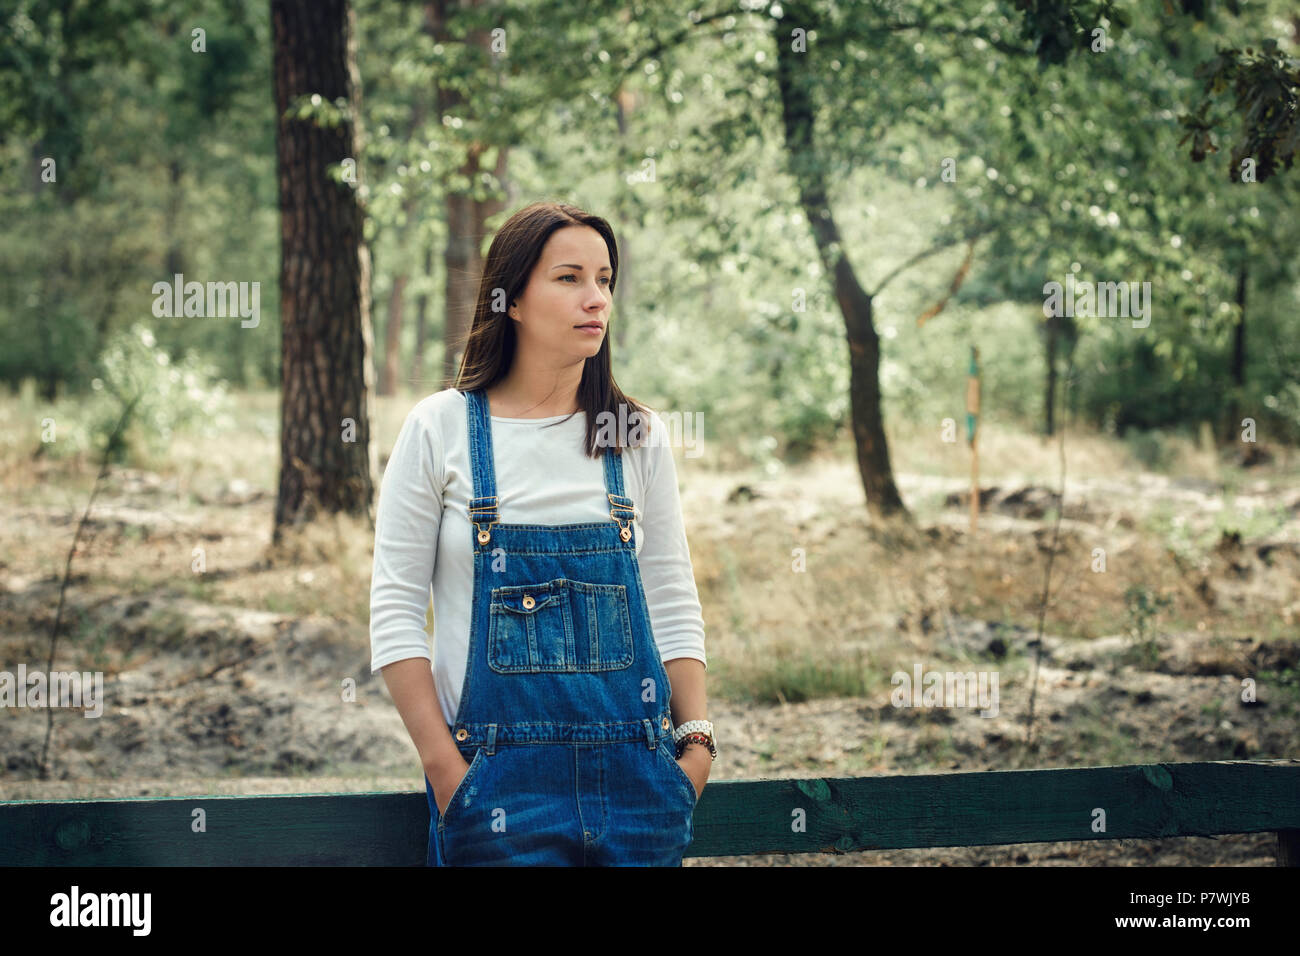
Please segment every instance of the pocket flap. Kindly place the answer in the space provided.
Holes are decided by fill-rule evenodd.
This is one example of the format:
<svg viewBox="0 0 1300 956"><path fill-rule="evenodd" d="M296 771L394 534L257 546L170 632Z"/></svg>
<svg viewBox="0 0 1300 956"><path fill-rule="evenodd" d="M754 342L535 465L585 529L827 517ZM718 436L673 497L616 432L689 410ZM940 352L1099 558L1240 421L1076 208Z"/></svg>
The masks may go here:
<svg viewBox="0 0 1300 956"><path fill-rule="evenodd" d="M532 614L546 607L559 603L563 595L563 590L568 583L565 579L562 578L536 585L503 587L491 589L491 601L493 607L524 615Z"/></svg>

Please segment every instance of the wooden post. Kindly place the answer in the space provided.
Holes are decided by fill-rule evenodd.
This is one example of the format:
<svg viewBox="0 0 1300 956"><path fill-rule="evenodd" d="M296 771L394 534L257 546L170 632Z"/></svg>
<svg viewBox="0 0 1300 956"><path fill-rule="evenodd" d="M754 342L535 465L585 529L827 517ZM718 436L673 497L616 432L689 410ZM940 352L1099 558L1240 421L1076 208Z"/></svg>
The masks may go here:
<svg viewBox="0 0 1300 956"><path fill-rule="evenodd" d="M977 528L979 508L977 428L980 405L980 384L978 358L978 348L971 345L971 351L966 402L968 439L971 447L971 489L970 512L970 533L974 534Z"/></svg>

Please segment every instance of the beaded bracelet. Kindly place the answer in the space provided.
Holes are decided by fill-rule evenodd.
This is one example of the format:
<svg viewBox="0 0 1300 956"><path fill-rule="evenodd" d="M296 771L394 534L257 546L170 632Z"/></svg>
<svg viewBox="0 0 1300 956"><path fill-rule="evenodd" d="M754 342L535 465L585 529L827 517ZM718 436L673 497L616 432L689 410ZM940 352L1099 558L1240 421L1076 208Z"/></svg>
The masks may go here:
<svg viewBox="0 0 1300 956"><path fill-rule="evenodd" d="M711 736L700 732L692 732L682 737L677 744L677 755L679 758L689 743L697 743L707 747L711 756L711 760L716 760L716 748Z"/></svg>
<svg viewBox="0 0 1300 956"><path fill-rule="evenodd" d="M678 725L674 732L674 742L678 742L689 733L697 731L712 736L714 731L713 725L710 721L703 719L693 719Z"/></svg>

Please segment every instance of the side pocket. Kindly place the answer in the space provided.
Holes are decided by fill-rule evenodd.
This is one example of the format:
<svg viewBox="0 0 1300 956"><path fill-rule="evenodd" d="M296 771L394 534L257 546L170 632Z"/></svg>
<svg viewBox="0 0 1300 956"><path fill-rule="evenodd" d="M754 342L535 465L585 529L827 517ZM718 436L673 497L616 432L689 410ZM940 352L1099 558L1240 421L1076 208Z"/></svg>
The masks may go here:
<svg viewBox="0 0 1300 956"><path fill-rule="evenodd" d="M693 806L698 803L698 796L694 784L682 768L674 755L674 746L670 743L661 742L656 749L663 755L662 759L666 760L672 772L683 789L685 794L690 800Z"/></svg>
<svg viewBox="0 0 1300 956"><path fill-rule="evenodd" d="M449 818L455 819L461 798L467 791L467 786L471 784L481 768L486 759L485 749L479 746L468 767L467 771L458 784L447 806L446 812L440 815L437 824L439 831L445 827Z"/></svg>

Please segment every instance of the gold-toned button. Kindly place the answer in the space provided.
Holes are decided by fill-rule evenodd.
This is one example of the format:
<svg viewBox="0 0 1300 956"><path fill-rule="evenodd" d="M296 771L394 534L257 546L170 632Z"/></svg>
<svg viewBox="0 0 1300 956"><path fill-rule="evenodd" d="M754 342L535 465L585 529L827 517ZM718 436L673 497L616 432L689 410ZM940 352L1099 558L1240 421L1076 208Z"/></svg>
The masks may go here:
<svg viewBox="0 0 1300 956"><path fill-rule="evenodd" d="M662 727L666 730L671 729L671 723L669 718L664 717L662 721Z"/></svg>
<svg viewBox="0 0 1300 956"><path fill-rule="evenodd" d="M632 532L630 528L625 527L621 529L620 534L620 538L625 542L629 540Z"/></svg>
<svg viewBox="0 0 1300 956"><path fill-rule="evenodd" d="M485 530L480 530L477 535L477 539L480 544L486 544L490 539L490 533Z"/></svg>
<svg viewBox="0 0 1300 956"><path fill-rule="evenodd" d="M531 595L525 595L522 600L522 604L525 609L530 609L534 607L536 602Z"/></svg>
<svg viewBox="0 0 1300 956"><path fill-rule="evenodd" d="M458 730L456 734L456 738L461 741L464 741L468 736L467 730L463 729Z"/></svg>

